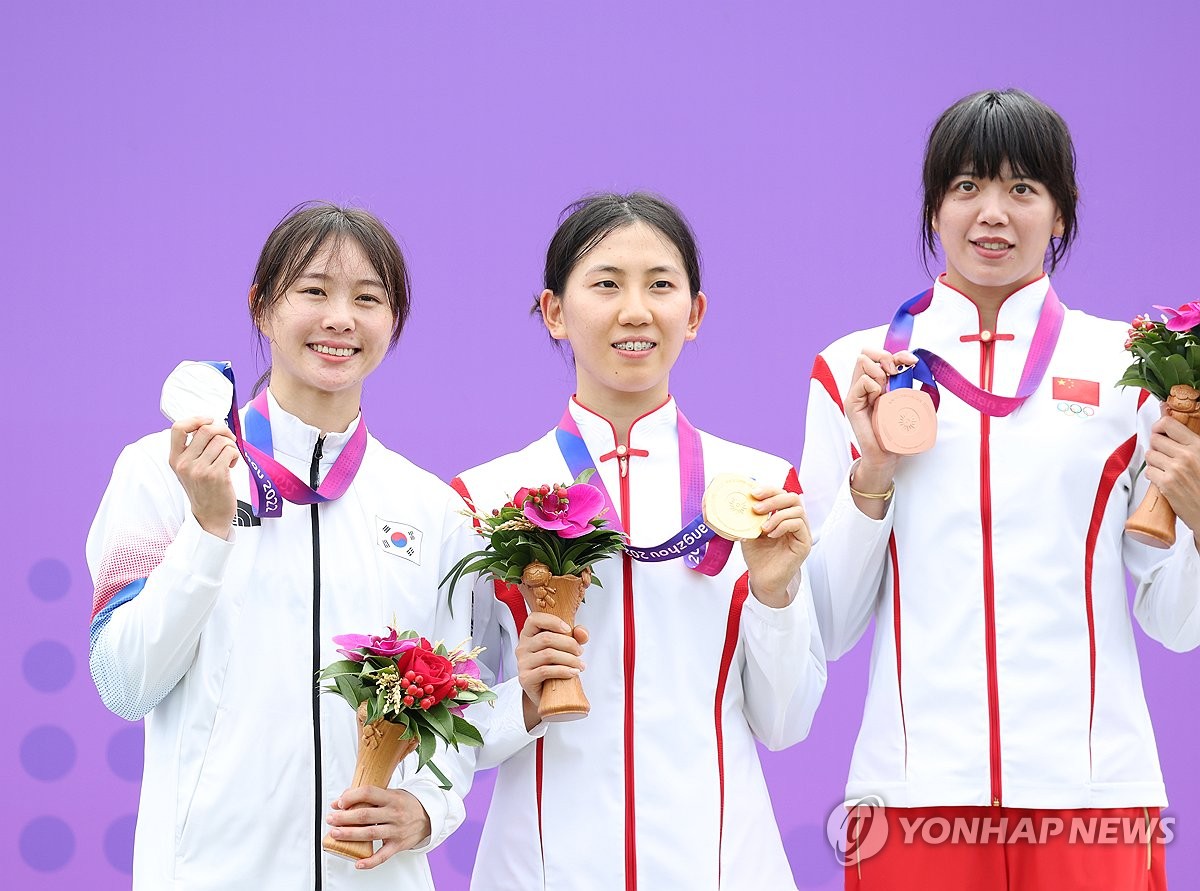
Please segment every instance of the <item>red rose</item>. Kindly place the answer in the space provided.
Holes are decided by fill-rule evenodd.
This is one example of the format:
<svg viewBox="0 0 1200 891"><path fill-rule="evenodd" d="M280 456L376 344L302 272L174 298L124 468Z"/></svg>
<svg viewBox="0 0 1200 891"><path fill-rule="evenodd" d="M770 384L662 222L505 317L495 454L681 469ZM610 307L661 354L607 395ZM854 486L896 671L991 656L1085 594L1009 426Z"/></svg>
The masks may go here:
<svg viewBox="0 0 1200 891"><path fill-rule="evenodd" d="M434 652L429 641L421 637L419 644L398 656L396 661L399 674L403 677L410 671L421 677L420 685L423 695L432 698L435 704L455 691L454 667L449 659ZM432 686L432 692L427 692L426 688Z"/></svg>

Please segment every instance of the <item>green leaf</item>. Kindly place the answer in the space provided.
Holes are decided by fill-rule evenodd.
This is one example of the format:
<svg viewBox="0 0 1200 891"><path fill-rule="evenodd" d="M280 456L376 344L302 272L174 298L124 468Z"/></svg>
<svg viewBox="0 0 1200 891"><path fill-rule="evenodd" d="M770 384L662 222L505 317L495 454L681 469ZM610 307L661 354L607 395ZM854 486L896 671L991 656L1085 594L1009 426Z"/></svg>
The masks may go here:
<svg viewBox="0 0 1200 891"><path fill-rule="evenodd" d="M1200 381L1200 343L1190 343L1187 348L1186 355L1187 360L1192 372L1193 380L1191 385L1195 388L1197 381Z"/></svg>
<svg viewBox="0 0 1200 891"><path fill-rule="evenodd" d="M1143 371L1147 380L1157 383L1158 387L1164 391L1168 391L1172 385L1167 383L1164 374L1165 370L1160 358L1151 354L1147 356L1143 364Z"/></svg>
<svg viewBox="0 0 1200 891"><path fill-rule="evenodd" d="M553 561L547 550L538 544L534 543L530 543L529 547L532 554L541 562L550 565Z"/></svg>
<svg viewBox="0 0 1200 891"><path fill-rule="evenodd" d="M453 784L449 780L436 765L432 760L426 762L425 766L438 778L440 787L444 790L450 790Z"/></svg>
<svg viewBox="0 0 1200 891"><path fill-rule="evenodd" d="M320 671L319 676L321 680L331 680L339 675L358 675L361 671L361 663L353 660L344 659L332 663Z"/></svg>
<svg viewBox="0 0 1200 891"><path fill-rule="evenodd" d="M418 733L419 740L417 749L418 755L418 769L425 766L436 750L436 736L432 733Z"/></svg>
<svg viewBox="0 0 1200 891"><path fill-rule="evenodd" d="M1136 387L1147 390L1160 401L1164 401L1167 395L1158 382L1148 380L1144 377L1140 376L1136 370L1131 368L1126 374L1115 386L1130 387Z"/></svg>
<svg viewBox="0 0 1200 891"><path fill-rule="evenodd" d="M429 724L442 739L448 742L452 738L453 730L452 716L443 702L440 702L423 712Z"/></svg>
<svg viewBox="0 0 1200 891"><path fill-rule="evenodd" d="M464 718L458 715L452 715L455 736L459 742L474 746L482 746L483 742L482 738L478 730L468 721Z"/></svg>
<svg viewBox="0 0 1200 891"><path fill-rule="evenodd" d="M364 697L360 696L361 686L354 684L346 675L341 675L336 678L336 690L345 700L356 708L361 702Z"/></svg>
<svg viewBox="0 0 1200 891"><path fill-rule="evenodd" d="M1172 386L1183 384L1189 384L1192 378L1192 370L1189 366L1187 359L1181 355L1176 354L1165 357L1165 361L1174 377L1174 382Z"/></svg>

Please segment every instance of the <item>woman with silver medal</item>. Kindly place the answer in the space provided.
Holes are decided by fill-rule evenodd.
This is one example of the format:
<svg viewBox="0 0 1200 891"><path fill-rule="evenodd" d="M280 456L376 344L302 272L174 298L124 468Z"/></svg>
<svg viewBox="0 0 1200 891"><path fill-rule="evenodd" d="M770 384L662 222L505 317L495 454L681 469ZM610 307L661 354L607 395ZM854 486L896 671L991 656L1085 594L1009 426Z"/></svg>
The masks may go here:
<svg viewBox="0 0 1200 891"><path fill-rule="evenodd" d="M433 888L425 853L461 823L469 773L448 753L437 758L455 785L446 791L411 758L401 765L388 788L351 788L358 737L354 713L332 697L317 697L316 671L336 659L334 635L398 626L457 643L470 635L469 603L451 613L437 582L471 543L456 493L370 436L360 406L365 381L396 344L409 310L409 274L396 241L379 220L364 211L317 203L294 210L274 229L263 248L249 293L250 316L270 349L269 385L238 411L229 363L182 363L164 387L162 406L174 425L124 449L89 535L86 551L95 584L89 663L98 689L109 709L130 720L146 719L145 763L135 843L134 888L229 889ZM355 862L321 853L326 831L338 839L380 841L374 856ZM406 549L393 548L395 530L403 530Z"/></svg>

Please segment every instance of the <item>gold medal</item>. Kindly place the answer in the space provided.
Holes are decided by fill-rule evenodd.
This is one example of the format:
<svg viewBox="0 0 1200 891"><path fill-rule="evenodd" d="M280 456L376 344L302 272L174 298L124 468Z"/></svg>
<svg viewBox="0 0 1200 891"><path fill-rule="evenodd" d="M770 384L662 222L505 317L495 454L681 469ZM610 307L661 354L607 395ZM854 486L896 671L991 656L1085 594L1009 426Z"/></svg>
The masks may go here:
<svg viewBox="0 0 1200 891"><path fill-rule="evenodd" d="M722 473L714 476L705 491L702 502L702 511L706 524L719 535L732 541L752 539L760 537L767 515L756 514L752 509L756 501L751 494L758 486L754 481L742 475L727 473Z"/></svg>
<svg viewBox="0 0 1200 891"><path fill-rule="evenodd" d="M901 387L882 394L875 402L872 418L872 425L878 443L885 451L899 455L913 455L927 450L935 444L937 424L936 412L931 397L925 392L908 387Z"/></svg>

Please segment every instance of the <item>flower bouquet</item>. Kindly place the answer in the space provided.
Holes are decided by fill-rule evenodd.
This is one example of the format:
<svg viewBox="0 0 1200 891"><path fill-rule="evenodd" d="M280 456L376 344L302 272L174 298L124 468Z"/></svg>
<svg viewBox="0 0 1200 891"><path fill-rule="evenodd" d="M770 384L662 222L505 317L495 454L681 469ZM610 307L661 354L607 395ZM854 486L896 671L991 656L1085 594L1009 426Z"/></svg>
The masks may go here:
<svg viewBox="0 0 1200 891"><path fill-rule="evenodd" d="M462 644L450 651L441 643L433 644L413 631L398 632L390 626L388 636L350 634L333 637L345 659L332 663L320 672L319 679L327 684L322 691L338 694L357 710L359 726L359 749L351 788L374 785L385 789L401 760L416 749L419 769L427 767L438 777L443 789L452 785L432 760L438 738L456 749L461 744L480 747L482 739L475 727L462 716L463 709L476 702L490 702L497 697L483 682L475 659L482 648L467 651ZM354 860L372 856L373 842L336 840L327 835L322 843L325 850Z"/></svg>
<svg viewBox="0 0 1200 891"><path fill-rule="evenodd" d="M1125 346L1136 358L1117 385L1141 387L1166 404L1169 414L1195 432L1200 432L1200 302L1191 302L1177 309L1155 305L1164 315L1161 322L1152 322L1146 314L1133 319ZM1136 540L1157 547L1170 547L1175 541L1176 518L1170 503L1152 483L1141 504L1125 525L1126 533Z"/></svg>
<svg viewBox="0 0 1200 891"><path fill-rule="evenodd" d="M589 584L602 585L592 572L592 564L623 550L625 534L609 526L603 518L605 498L601 491L585 482L594 471L586 470L572 483L520 488L510 501L488 515L466 511L476 522L476 531L486 539L486 546L463 557L441 582L449 582L449 593L464 574L480 573L486 578L518 586L531 611L551 613L573 627L575 614ZM545 721L566 721L585 717L590 707L578 678L548 680L542 688L539 715Z"/></svg>

